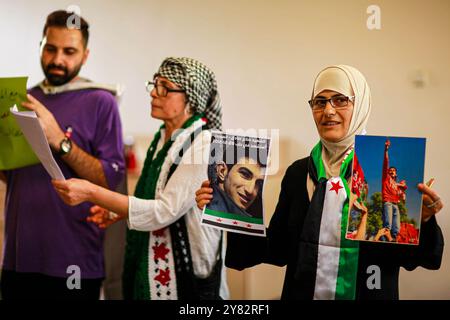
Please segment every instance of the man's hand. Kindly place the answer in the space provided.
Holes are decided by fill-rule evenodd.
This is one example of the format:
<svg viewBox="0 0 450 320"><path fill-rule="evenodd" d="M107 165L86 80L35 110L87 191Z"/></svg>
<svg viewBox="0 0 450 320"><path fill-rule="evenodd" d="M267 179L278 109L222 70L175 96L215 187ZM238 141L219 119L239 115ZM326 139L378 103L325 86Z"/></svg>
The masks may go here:
<svg viewBox="0 0 450 320"><path fill-rule="evenodd" d="M397 187L401 188L402 189L407 189L406 181L405 180L401 180L398 184L397 182Z"/></svg>
<svg viewBox="0 0 450 320"><path fill-rule="evenodd" d="M41 125L46 136L50 146L55 150L58 151L60 142L64 139L65 135L63 131L58 124L55 119L52 113L42 104L35 98L31 95L27 94L28 101L22 102L22 106L35 112L39 119Z"/></svg>
<svg viewBox="0 0 450 320"><path fill-rule="evenodd" d="M385 143L385 148L388 149L389 149L390 145L390 141L388 138Z"/></svg>
<svg viewBox="0 0 450 320"><path fill-rule="evenodd" d="M124 219L124 217L117 214L113 213L108 210L96 205L96 206L91 207L90 212L91 216L87 217L87 221L95 223L97 226L103 229L108 227L110 225L120 220Z"/></svg>
<svg viewBox="0 0 450 320"><path fill-rule="evenodd" d="M377 233L374 239L374 241L379 241L379 240L382 236L386 236L389 242L392 242L393 239L389 228L380 228Z"/></svg>
<svg viewBox="0 0 450 320"><path fill-rule="evenodd" d="M207 180L202 183L201 188L196 191L196 198L195 198L197 205L198 208L202 210L205 205L208 204L213 197L212 192L213 194L213 189L209 187L211 183Z"/></svg>

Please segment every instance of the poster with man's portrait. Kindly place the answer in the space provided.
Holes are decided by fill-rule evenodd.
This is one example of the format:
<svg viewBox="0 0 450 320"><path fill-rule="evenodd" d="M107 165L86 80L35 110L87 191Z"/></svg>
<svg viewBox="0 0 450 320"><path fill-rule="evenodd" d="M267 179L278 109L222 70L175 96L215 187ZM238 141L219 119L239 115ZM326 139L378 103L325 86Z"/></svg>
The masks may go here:
<svg viewBox="0 0 450 320"><path fill-rule="evenodd" d="M353 161L351 181L349 185L350 195L346 238L353 240L415 245L419 244L422 204L422 196L416 186L423 182L426 138L374 136L357 135L355 141L355 153Z"/></svg>
<svg viewBox="0 0 450 320"><path fill-rule="evenodd" d="M212 134L208 168L208 176L213 193L213 198L209 204L205 206L202 217L203 224L228 231L259 236L265 236L263 200L262 196L264 184L266 177L270 142L269 138L243 136L214 131Z"/></svg>

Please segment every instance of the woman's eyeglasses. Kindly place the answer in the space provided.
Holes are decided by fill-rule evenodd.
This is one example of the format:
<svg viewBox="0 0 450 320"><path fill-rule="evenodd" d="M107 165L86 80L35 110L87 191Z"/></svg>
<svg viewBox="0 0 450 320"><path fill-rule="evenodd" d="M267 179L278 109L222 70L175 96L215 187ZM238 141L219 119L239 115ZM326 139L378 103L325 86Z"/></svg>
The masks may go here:
<svg viewBox="0 0 450 320"><path fill-rule="evenodd" d="M185 90L181 89L175 89L169 88L166 86L156 82L148 81L145 83L146 89L149 93L150 92L154 89L152 88L156 88L156 92L157 96L162 97L166 97L168 93L173 92L185 92Z"/></svg>
<svg viewBox="0 0 450 320"><path fill-rule="evenodd" d="M336 109L341 109L347 107L349 101L353 102L354 100L354 96L349 97L342 95L337 95L339 96L334 96L328 99L320 98L315 98L309 101L308 102L313 111L320 110L324 110L328 102L330 102L331 106Z"/></svg>

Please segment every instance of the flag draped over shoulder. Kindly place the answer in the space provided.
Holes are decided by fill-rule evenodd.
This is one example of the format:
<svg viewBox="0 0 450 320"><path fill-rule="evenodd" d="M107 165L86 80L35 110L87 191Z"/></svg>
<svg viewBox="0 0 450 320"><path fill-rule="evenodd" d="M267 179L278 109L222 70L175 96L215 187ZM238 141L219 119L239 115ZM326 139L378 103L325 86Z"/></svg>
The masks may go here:
<svg viewBox="0 0 450 320"><path fill-rule="evenodd" d="M353 150L348 154L341 166L340 176L327 179L321 156L322 145L320 141L312 151L309 166L309 174L315 184L315 188L300 237L298 268L298 275L303 288L301 295L305 298L311 298L323 300L338 299L355 299L359 248L358 243L345 238L348 219L347 215L349 200L349 187L347 181L350 177L351 171L350 164L353 158Z"/></svg>

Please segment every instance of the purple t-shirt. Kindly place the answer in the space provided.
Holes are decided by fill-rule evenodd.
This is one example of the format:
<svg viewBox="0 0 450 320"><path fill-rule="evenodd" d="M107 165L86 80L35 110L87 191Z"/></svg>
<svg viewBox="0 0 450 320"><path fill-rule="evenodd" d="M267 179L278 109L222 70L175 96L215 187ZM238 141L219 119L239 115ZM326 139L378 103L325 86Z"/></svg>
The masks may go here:
<svg viewBox="0 0 450 320"><path fill-rule="evenodd" d="M103 242L104 232L95 225L86 221L92 203L85 203L72 207L64 204L53 188L50 177L41 164L5 171L7 180L7 188L5 208L5 235L3 269L19 272L33 272L59 277L66 277L74 272L67 273L69 265L79 265L82 278L104 278ZM101 161L110 188L114 189L124 177L124 162L121 124L116 100L110 92L98 89L89 89L66 92L53 95L45 95L40 88L36 87L29 92L47 107L64 131L68 125L73 128L72 139L82 149ZM58 156L54 155L66 179L77 176L75 172Z"/></svg>

